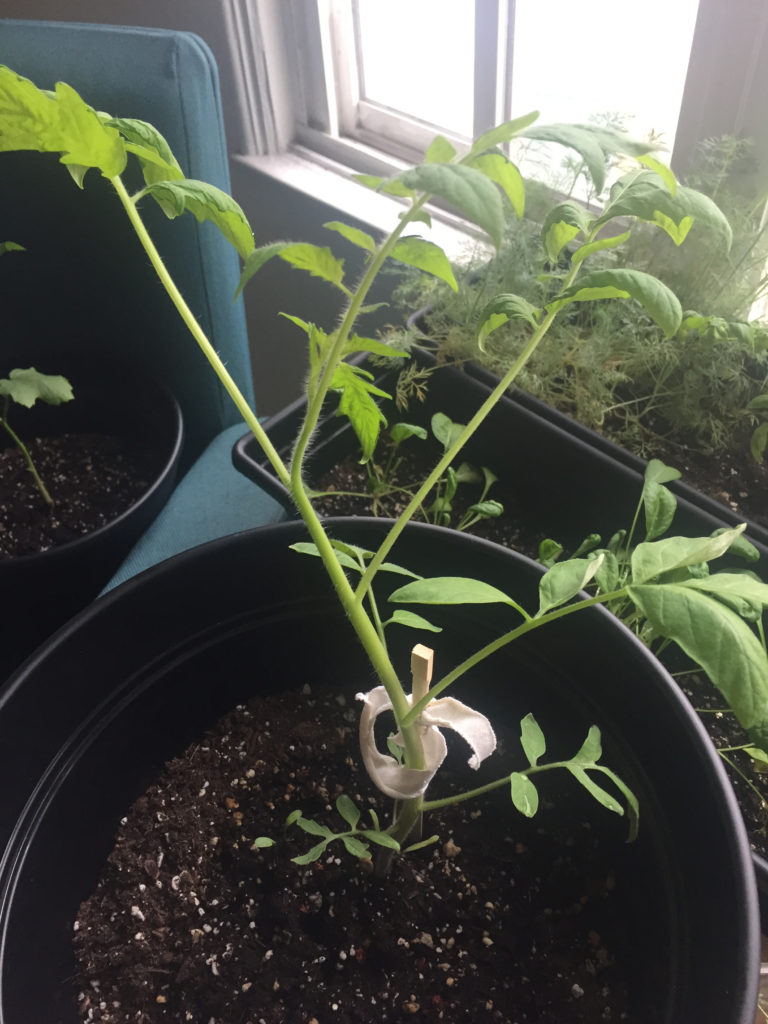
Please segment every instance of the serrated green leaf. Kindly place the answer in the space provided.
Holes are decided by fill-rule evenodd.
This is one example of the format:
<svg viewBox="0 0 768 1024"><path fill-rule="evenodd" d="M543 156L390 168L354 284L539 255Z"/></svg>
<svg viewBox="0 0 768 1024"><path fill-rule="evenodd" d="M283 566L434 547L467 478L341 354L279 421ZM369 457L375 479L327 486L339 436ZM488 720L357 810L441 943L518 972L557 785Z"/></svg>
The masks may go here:
<svg viewBox="0 0 768 1024"><path fill-rule="evenodd" d="M631 556L632 580L634 584L643 584L675 569L710 561L719 557L726 552L733 542L744 530L745 525L719 532L716 536L706 538L696 538L674 537L651 542L645 542L637 545Z"/></svg>
<svg viewBox="0 0 768 1024"><path fill-rule="evenodd" d="M348 341L344 348L344 355L349 355L358 352L365 352L392 359L408 357L409 353L404 350L397 349L385 342L374 339L362 337L355 334Z"/></svg>
<svg viewBox="0 0 768 1024"><path fill-rule="evenodd" d="M535 328L541 311L526 299L520 296L509 293L504 293L496 296L487 303L479 317L477 338L480 349L484 352L486 339L492 332L510 319L519 318L524 320Z"/></svg>
<svg viewBox="0 0 768 1024"><path fill-rule="evenodd" d="M170 220L188 211L200 222L210 221L216 225L228 241L235 247L242 259L246 260L254 248L253 234L243 211L233 198L222 190L205 182L192 179L182 179L173 181L161 181L149 183L143 191L154 198Z"/></svg>
<svg viewBox="0 0 768 1024"><path fill-rule="evenodd" d="M555 124L546 126L535 126L523 132L524 137L540 141L553 142L575 150L579 154L586 165L593 183L598 194L603 191L609 156L619 154L637 156L649 151L654 147L650 143L633 139L624 133L593 125L577 124Z"/></svg>
<svg viewBox="0 0 768 1024"><path fill-rule="evenodd" d="M407 584L390 594L389 600L394 602L444 605L451 604L472 604L495 603L515 604L511 598L496 588L479 580L463 577L446 576L426 578Z"/></svg>
<svg viewBox="0 0 768 1024"><path fill-rule="evenodd" d="M442 627L436 626L421 616L404 609L396 609L384 625L394 624L398 624L406 627L438 633L442 631Z"/></svg>
<svg viewBox="0 0 768 1024"><path fill-rule="evenodd" d="M432 141L426 151L425 158L425 163L449 163L457 155L454 147L444 136L438 135Z"/></svg>
<svg viewBox="0 0 768 1024"><path fill-rule="evenodd" d="M370 253L374 253L376 249L376 244L372 236L361 230L345 224L339 221L332 221L324 223L323 227L341 234L346 240Z"/></svg>
<svg viewBox="0 0 768 1024"><path fill-rule="evenodd" d="M538 110L503 123L480 135L474 142L465 159L469 160L480 154L508 142L521 133L538 119L539 115Z"/></svg>
<svg viewBox="0 0 768 1024"><path fill-rule="evenodd" d="M294 266L326 281L348 294L348 290L343 282L344 270L344 260L336 258L328 247L322 247L307 243L296 243L283 246L278 253L279 257Z"/></svg>
<svg viewBox="0 0 768 1024"><path fill-rule="evenodd" d="M390 256L397 261L424 271L447 283L453 291L458 291L458 286L449 261L442 248L433 243L417 237L408 237L399 239Z"/></svg>
<svg viewBox="0 0 768 1024"><path fill-rule="evenodd" d="M57 83L53 93L40 90L29 80L17 74L7 67L0 66L0 118L2 125L0 136L0 151L30 150L59 153L62 164L83 168L97 167L107 178L117 176L124 170L127 157L122 139L115 129L103 124L93 109L84 102L74 89L63 83ZM82 183L82 172L78 176Z"/></svg>
<svg viewBox="0 0 768 1024"><path fill-rule="evenodd" d="M589 301L607 298L635 298L660 327L668 339L677 332L682 321L682 309L678 299L670 289L655 277L638 270L621 268L590 272L557 296L546 307L551 313L574 301Z"/></svg>
<svg viewBox="0 0 768 1024"><path fill-rule="evenodd" d="M347 363L341 363L335 369L330 388L341 393L337 415L343 415L348 417L360 444L363 462L368 461L374 453L381 425L386 425L386 419L375 401L375 397L389 398L390 395L371 383L371 374Z"/></svg>
<svg viewBox="0 0 768 1024"><path fill-rule="evenodd" d="M768 659L757 636L738 615L719 601L689 585L667 584L634 586L628 588L629 595L658 635L675 641L687 655L700 665L723 695L742 726L756 745L765 747L768 740Z"/></svg>
<svg viewBox="0 0 768 1024"><path fill-rule="evenodd" d="M8 241L6 242L0 243L0 255L8 252L15 251L26 251L24 247L21 245L12 241Z"/></svg>
<svg viewBox="0 0 768 1024"><path fill-rule="evenodd" d="M525 189L523 179L517 167L502 155L497 153L491 153L479 156L472 160L469 165L479 170L503 189L513 208L518 219L522 219L524 215L525 201Z"/></svg>
<svg viewBox="0 0 768 1024"><path fill-rule="evenodd" d="M108 119L105 123L119 132L127 142L126 149L139 159L146 184L157 181L184 179L184 174L164 137L153 125L141 120L116 117Z"/></svg>
<svg viewBox="0 0 768 1024"><path fill-rule="evenodd" d="M583 244L573 252L571 259L572 264L578 264L596 252L618 247L625 243L630 237L631 233L629 230L619 235L600 239L589 243Z"/></svg>
<svg viewBox="0 0 768 1024"><path fill-rule="evenodd" d="M541 235L548 257L553 262L557 261L562 250L571 240L581 233L585 234L589 231L592 219L585 208L571 199L559 204L549 211L542 226Z"/></svg>
<svg viewBox="0 0 768 1024"><path fill-rule="evenodd" d="M24 369L18 368L11 370L7 379L0 380L0 395L9 397L17 403L30 409L38 400L50 405L57 406L74 398L72 387L65 377L57 375L49 375L38 372L34 367Z"/></svg>
<svg viewBox="0 0 768 1024"><path fill-rule="evenodd" d="M602 564L605 556L601 554L596 557L583 559L572 558L564 562L555 563L540 580L539 588L540 606L536 616L540 616L570 600L579 593L594 576Z"/></svg>
<svg viewBox="0 0 768 1024"><path fill-rule="evenodd" d="M501 244L504 226L504 212L500 193L492 182L481 172L471 167L459 164L423 164L401 173L397 179L408 188L440 197L456 208L473 223L482 228L489 236L497 250Z"/></svg>
<svg viewBox="0 0 768 1024"><path fill-rule="evenodd" d="M622 177L612 186L609 200L596 224L601 225L616 217L632 216L650 223L679 225L687 217L711 230L725 248L731 248L732 230L727 219L721 210L709 197L698 191L680 185L673 196L655 171L636 171ZM657 213L667 220L659 221Z"/></svg>
<svg viewBox="0 0 768 1024"><path fill-rule="evenodd" d="M510 776L510 788L511 798L515 808L527 818L533 817L538 809L539 798L537 789L529 777L514 771Z"/></svg>
<svg viewBox="0 0 768 1024"><path fill-rule="evenodd" d="M349 824L351 829L355 829L359 821L361 814L358 808L346 793L341 793L336 800L335 805L337 811L344 820Z"/></svg>
<svg viewBox="0 0 768 1024"><path fill-rule="evenodd" d="M535 766L540 758L546 751L546 741L543 733L533 715L529 712L521 721L521 744L531 767Z"/></svg>

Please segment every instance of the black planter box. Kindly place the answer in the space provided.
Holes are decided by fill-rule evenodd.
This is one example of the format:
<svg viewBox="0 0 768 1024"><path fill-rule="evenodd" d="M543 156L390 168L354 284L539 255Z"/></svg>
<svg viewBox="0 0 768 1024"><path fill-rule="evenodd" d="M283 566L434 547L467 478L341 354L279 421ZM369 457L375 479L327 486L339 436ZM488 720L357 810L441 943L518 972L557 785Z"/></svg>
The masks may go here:
<svg viewBox="0 0 768 1024"><path fill-rule="evenodd" d="M504 502L508 496L522 520L572 549L593 531L607 540L616 530L630 526L641 493L645 462L525 393L517 391L502 398L468 444L464 454L470 463L488 466L500 478L489 496ZM469 373L442 366L430 379L424 403L412 401L406 414L399 414L391 401L382 406L390 422L400 419L427 425L435 412L445 412L455 421L466 422L486 397L497 379L477 366ZM672 531L676 535L698 536L745 522L732 511L678 480L669 485L679 500ZM330 416L322 422L307 464L310 479L358 449L349 421ZM233 450L233 462L238 469L282 502L289 514L297 514L288 492L276 479L252 434L240 438ZM304 400L298 400L264 425L279 452L288 455L304 410ZM768 859L754 855L763 919L768 923ZM748 521L746 536L760 550L761 565L768 565L768 530ZM391 394L395 373L383 374L376 383ZM733 567L744 567L743 561L733 559ZM431 356L418 356L432 366ZM724 568L728 563L727 556L720 561Z"/></svg>

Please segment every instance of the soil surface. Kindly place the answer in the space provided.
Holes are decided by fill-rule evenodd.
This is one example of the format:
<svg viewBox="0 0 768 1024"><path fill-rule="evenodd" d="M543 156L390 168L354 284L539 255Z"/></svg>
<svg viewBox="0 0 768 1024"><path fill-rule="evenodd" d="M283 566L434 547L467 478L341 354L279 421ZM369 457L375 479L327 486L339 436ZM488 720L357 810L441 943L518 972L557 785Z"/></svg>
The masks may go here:
<svg viewBox="0 0 768 1024"><path fill-rule="evenodd" d="M347 793L366 817L373 806L385 822L386 809L358 760L357 710L337 695L296 694L256 700L226 716L214 730L174 760L126 816L96 892L81 906L73 937L80 965L76 996L80 1020L130 1024L193 1021L197 1024L314 1024L365 1022L464 1022L498 1024L641 1021L649 1017L631 1007L620 966L636 962L641 941L622 901L633 880L622 875L623 823L566 785L544 800L536 818L529 821L512 812L507 789L429 816L425 834L440 833L438 843L394 860L390 874L378 878L370 860L350 857L338 840L306 867L289 859L308 851L317 839L295 826L283 831L281 824L294 809L338 832L348 828L333 807L340 792ZM452 749L440 775L441 795L467 785L466 750ZM484 776L470 773L472 786L510 771L498 761ZM278 841L271 849L253 849L254 840L265 835Z"/></svg>
<svg viewBox="0 0 768 1024"><path fill-rule="evenodd" d="M146 458L130 451L115 437L93 434L75 434L53 438L35 439L28 444L33 461L54 502L53 508L45 502L20 451L14 446L0 450L0 558L21 556L40 552L68 542L103 526L128 509L149 487L152 475Z"/></svg>

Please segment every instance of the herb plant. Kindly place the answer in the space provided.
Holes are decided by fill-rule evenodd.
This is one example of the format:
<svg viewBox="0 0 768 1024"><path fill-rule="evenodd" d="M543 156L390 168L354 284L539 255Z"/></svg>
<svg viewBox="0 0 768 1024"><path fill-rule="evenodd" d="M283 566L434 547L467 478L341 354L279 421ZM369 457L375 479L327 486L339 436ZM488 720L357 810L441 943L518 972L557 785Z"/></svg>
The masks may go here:
<svg viewBox="0 0 768 1024"><path fill-rule="evenodd" d="M367 832L386 837L385 855L414 841L423 812L443 804L424 795L446 752L442 729L452 728L469 740L472 768L493 751L496 740L489 720L444 692L470 669L521 636L579 610L625 597L665 628L667 603L675 571L725 551L739 538L740 530L674 547L661 540L645 544L632 585L583 597L583 587L607 570L605 554L555 563L540 581L538 609L526 610L511 596L479 580L441 576L423 579L388 559L399 535L544 339L557 317L577 303L605 298L634 298L670 337L678 330L683 313L673 293L650 275L629 269L584 271L592 258L625 238L627 218L650 220L681 242L694 217L727 234L727 224L709 199L678 188L670 171L644 153L646 148L611 132L565 125L537 127L533 113L484 133L461 155L441 136L430 145L424 163L385 180L362 175L361 183L405 201L391 233L378 244L369 234L336 221L326 226L363 250L367 265L355 288L346 283L343 263L329 248L284 241L256 249L245 215L229 196L204 183L186 179L162 136L147 123L95 113L69 86L58 84L54 93L43 92L8 69L0 69L0 150L27 149L57 152L80 188L93 167L110 182L162 284L292 497L306 525L310 540L296 547L319 558L381 685L363 695L360 735L362 757L374 784L396 801L391 825L359 831L357 813L345 800L337 810L350 828L330 835L298 817L290 822L326 844L336 837L359 854ZM514 294L493 298L477 321L480 345L503 320L519 319L527 326L528 338L517 359L467 424L460 428L375 552L328 537L303 480L304 461L320 415L332 393L338 395L338 412L351 420L366 460L372 457L383 419L375 400L380 394L369 373L347 359L357 353L390 351L382 342L357 333L372 282L388 259L416 267L455 287L455 276L446 255L436 245L408 232L429 221L427 202L435 195L453 205L498 246L502 239L505 199L522 215L525 189L518 171L499 148L522 134L575 148L599 183L608 151L631 153L641 161L639 169L622 179L604 213L595 219L574 201L557 204L547 217L543 238L553 261L561 260L567 243L577 244L545 305L538 306ZM187 211L218 226L244 260L241 288L273 257L320 277L345 295L347 309L333 331L294 319L308 341L307 411L288 464L283 462L253 411L249 408L168 273L148 233L138 208L145 199L156 200L171 219ZM429 669L421 657L410 694L388 651L387 632L395 626L439 630L411 608L491 602L509 607L510 628L429 686ZM593 726L575 757L555 765L540 764L546 745L541 728L527 715L520 726L528 767L502 774L495 785L508 787L514 805L525 814L536 813L535 774L547 768L563 768L609 810L624 814L623 804L600 783L605 779L625 801L634 832L638 804L629 789L600 759L599 731ZM731 628L731 612L718 596L700 587L695 600L696 621L706 621L708 641L715 653ZM749 727L757 742L768 728L768 661L750 660L750 675L732 682L750 691L756 711ZM380 573L407 579L388 596L397 609L385 619L371 585ZM373 728L377 716L391 709L396 730L387 754L377 748ZM734 598L768 603L768 587L746 578L734 581ZM146 184L130 195L121 176L129 157L139 160Z"/></svg>
<svg viewBox="0 0 768 1024"><path fill-rule="evenodd" d="M11 400L29 409L39 400L51 405L59 405L74 398L70 383L65 377L43 374L31 367L26 369L17 368L10 371L8 379L0 379L0 396L2 400L2 410L0 414L0 423L22 454L36 485L47 505L53 508L54 502L37 469L27 446L10 424L9 413Z"/></svg>

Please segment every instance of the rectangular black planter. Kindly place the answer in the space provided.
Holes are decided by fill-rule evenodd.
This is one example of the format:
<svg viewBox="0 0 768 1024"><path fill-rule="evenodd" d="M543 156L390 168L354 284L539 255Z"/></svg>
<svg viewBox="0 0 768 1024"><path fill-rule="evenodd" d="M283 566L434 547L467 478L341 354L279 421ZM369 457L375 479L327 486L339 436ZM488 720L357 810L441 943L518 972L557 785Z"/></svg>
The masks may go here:
<svg viewBox="0 0 768 1024"><path fill-rule="evenodd" d="M491 495L503 500L502 490L513 496L516 508L526 521L570 547L579 544L588 533L599 532L605 539L630 524L641 493L645 462L522 392L503 397L466 447L466 460L492 469L500 478ZM430 379L424 402L413 401L405 414L398 413L393 402L384 402L382 407L390 423L400 419L428 425L434 412L445 412L456 422L466 422L488 394L495 378L478 368L466 373L443 366ZM678 480L669 485L678 497L678 508L672 532L684 535L701 535L745 521L736 513ZM331 416L322 422L307 465L310 479L358 448L348 421ZM282 502L289 514L296 515L290 497L272 473L255 439L249 433L237 443L232 453L235 466ZM305 405L300 398L264 424L277 451L287 454L295 437ZM762 556L768 558L768 530L748 521L746 536L756 545ZM395 373L382 374L376 383L386 391L393 392Z"/></svg>

